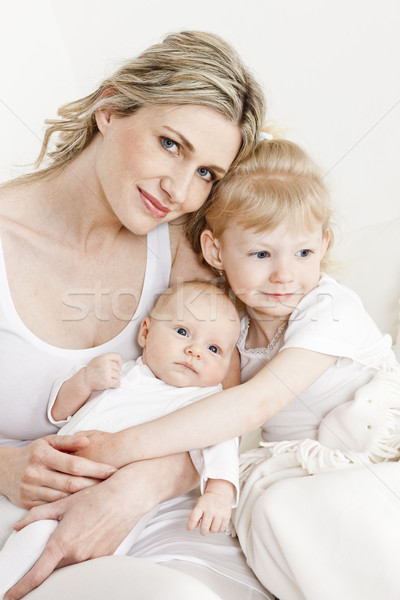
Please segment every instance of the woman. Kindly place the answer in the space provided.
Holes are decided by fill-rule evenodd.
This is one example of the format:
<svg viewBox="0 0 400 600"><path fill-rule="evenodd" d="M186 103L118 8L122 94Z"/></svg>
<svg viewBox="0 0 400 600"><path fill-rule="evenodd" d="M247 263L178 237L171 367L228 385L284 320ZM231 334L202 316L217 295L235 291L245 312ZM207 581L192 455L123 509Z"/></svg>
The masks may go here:
<svg viewBox="0 0 400 600"><path fill-rule="evenodd" d="M65 498L68 506L61 523L39 562L8 597L19 598L43 582L56 567L112 553L139 518L161 501L178 495L196 486L197 476L186 454L130 465L114 474L112 465L103 465L72 454L89 443L87 439L56 438L44 412L53 379L68 372L71 366L108 351L118 351L124 360L137 356L136 333L142 316L148 312L156 295L168 286L170 280L194 278L200 271L178 224L169 228L168 223L203 205L215 181L220 180L232 164L250 152L263 120L264 102L261 90L230 47L215 35L187 32L168 36L162 43L150 48L103 83L92 95L61 108L59 120L50 122L39 161L43 160L53 133L59 134L54 150L48 152L50 162L46 168L3 186L0 192L0 232L3 256L0 310L1 360L0 491L17 505L27 508ZM38 598L61 593L66 584L50 582L36 592ZM164 597L169 585L160 571L146 576ZM187 584L176 575L173 598L188 597ZM102 570L88 576L79 568L74 581L100 582ZM136 583L141 577L130 560L129 569Z"/></svg>

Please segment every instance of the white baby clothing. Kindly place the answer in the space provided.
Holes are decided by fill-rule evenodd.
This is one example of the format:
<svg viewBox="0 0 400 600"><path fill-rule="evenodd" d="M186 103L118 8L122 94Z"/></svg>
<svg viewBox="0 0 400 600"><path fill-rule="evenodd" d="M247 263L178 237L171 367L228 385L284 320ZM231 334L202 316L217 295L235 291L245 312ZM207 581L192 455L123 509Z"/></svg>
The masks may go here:
<svg viewBox="0 0 400 600"><path fill-rule="evenodd" d="M111 433L158 418L212 394L222 391L221 384L205 387L177 387L169 385L157 378L140 357L135 361L130 361L124 364L122 370L120 387L96 393L71 417L67 421L55 422L50 413L60 388L64 380L58 380L52 389L48 407L48 418L58 426L62 425L59 434L66 435L85 430L95 429ZM238 491L238 441L233 439L199 450L190 451L192 460L201 478L201 492L203 493L208 478L229 480ZM79 369L75 368L70 376ZM237 502L237 495L234 506Z"/></svg>
<svg viewBox="0 0 400 600"><path fill-rule="evenodd" d="M328 275L322 274L318 286L303 298L291 315L287 324L283 324L267 348L246 349L246 340L249 324L249 317L242 317L242 330L238 345L241 358L241 382L247 381L274 357L279 352L286 348L300 348L331 355L338 356L338 360L316 381L306 390L265 423L262 428L262 437L267 442L308 438L316 439L318 428L322 419L335 407L352 399L357 390L371 380L377 370L397 365L391 346L391 337L387 334L383 335L365 310L359 297L349 288L340 284Z"/></svg>

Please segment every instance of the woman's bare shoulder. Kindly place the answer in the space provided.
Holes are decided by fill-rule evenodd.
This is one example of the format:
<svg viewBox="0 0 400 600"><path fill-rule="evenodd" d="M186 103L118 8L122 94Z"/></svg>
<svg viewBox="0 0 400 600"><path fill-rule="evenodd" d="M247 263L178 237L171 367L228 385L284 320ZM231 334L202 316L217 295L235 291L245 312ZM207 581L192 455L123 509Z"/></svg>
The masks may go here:
<svg viewBox="0 0 400 600"><path fill-rule="evenodd" d="M8 234L12 239L21 239L30 238L32 230L34 230L34 225L37 219L37 206L31 198L31 191L24 185L12 185L12 183L0 186L0 235Z"/></svg>
<svg viewBox="0 0 400 600"><path fill-rule="evenodd" d="M20 208L20 195L19 190L12 186L5 185L0 187L0 231L11 230L18 221L18 216L21 211Z"/></svg>
<svg viewBox="0 0 400 600"><path fill-rule="evenodd" d="M170 284L181 281L196 280L204 280L211 281L214 276L212 271L201 265L198 257L193 250L185 234L183 224L171 222L169 227L172 263L171 276Z"/></svg>

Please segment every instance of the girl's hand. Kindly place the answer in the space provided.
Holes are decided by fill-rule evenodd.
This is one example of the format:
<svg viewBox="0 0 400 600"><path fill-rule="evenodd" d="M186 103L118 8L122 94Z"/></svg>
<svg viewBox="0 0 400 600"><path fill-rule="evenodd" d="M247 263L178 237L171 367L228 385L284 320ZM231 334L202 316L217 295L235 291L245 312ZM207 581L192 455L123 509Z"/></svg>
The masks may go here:
<svg viewBox="0 0 400 600"><path fill-rule="evenodd" d="M118 432L114 433L103 432L98 430L90 430L86 431L78 432L74 435L81 438L83 436L89 439L89 444L83 448L79 450L76 454L80 457L103 463L111 464L118 468L125 466L131 462L128 453L125 453L123 444L120 444Z"/></svg>
<svg viewBox="0 0 400 600"><path fill-rule="evenodd" d="M116 388L120 386L120 382L121 368L122 364L120 355L117 353L108 353L99 356L90 361L86 368L83 369L85 382L88 387L91 391L99 391L111 388Z"/></svg>
<svg viewBox="0 0 400 600"><path fill-rule="evenodd" d="M109 477L117 469L109 464L101 464L73 454L89 445L89 440L83 437L51 435L34 441L21 448L7 448L6 457L1 484L1 492L8 497L11 502L27 509L63 498L91 486Z"/></svg>

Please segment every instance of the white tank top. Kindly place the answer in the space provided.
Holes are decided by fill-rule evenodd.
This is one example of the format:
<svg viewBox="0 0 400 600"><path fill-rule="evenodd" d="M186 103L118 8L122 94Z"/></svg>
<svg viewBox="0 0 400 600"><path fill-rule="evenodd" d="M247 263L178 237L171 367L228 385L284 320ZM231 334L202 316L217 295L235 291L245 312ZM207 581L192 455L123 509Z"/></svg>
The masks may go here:
<svg viewBox="0 0 400 600"><path fill-rule="evenodd" d="M124 330L111 340L98 346L86 349L66 349L53 346L41 340L26 327L19 317L14 306L9 287L2 248L0 240L0 445L19 445L36 438L56 432L57 428L48 421L46 415L47 402L54 380L67 375L76 364L86 364L95 357L106 352L119 352L123 361L137 358L142 353L137 343L138 328L143 319L152 308L158 295L168 287L171 268L171 256L168 223L159 226L147 235L147 256L145 276L141 297L136 312Z"/></svg>

